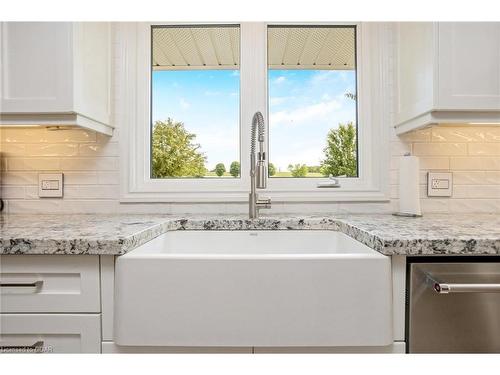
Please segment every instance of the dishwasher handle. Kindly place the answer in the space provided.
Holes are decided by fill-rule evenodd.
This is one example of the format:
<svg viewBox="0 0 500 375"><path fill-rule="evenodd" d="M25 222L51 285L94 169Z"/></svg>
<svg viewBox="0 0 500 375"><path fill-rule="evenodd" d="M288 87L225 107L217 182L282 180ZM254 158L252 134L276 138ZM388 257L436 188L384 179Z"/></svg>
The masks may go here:
<svg viewBox="0 0 500 375"><path fill-rule="evenodd" d="M449 283L445 283L435 282L433 286L434 291L439 294L462 293L500 293L500 284L471 284Z"/></svg>

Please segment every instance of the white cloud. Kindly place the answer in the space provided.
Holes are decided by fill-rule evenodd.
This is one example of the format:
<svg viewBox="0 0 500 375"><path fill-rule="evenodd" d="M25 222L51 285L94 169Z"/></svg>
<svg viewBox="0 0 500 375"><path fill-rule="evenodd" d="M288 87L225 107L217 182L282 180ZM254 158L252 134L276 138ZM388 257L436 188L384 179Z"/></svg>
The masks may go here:
<svg viewBox="0 0 500 375"><path fill-rule="evenodd" d="M180 98L179 100L179 104L182 109L185 110L189 108L190 107L190 103L183 98Z"/></svg>
<svg viewBox="0 0 500 375"><path fill-rule="evenodd" d="M334 76L335 76L337 72L332 70L322 70L324 71L320 71L313 75L310 81L313 84L317 84L322 83L328 80Z"/></svg>
<svg viewBox="0 0 500 375"><path fill-rule="evenodd" d="M285 97L271 97L269 101L271 106L275 105L279 105L284 103L290 99L290 97L289 97L283 96Z"/></svg>
<svg viewBox="0 0 500 375"><path fill-rule="evenodd" d="M270 124L273 126L286 124L290 125L291 124L309 123L313 121L319 121L324 120L327 115L341 108L341 104L336 100L332 100L328 101L325 101L310 105L305 105L301 107L290 110L286 110L275 112L270 114Z"/></svg>
<svg viewBox="0 0 500 375"><path fill-rule="evenodd" d="M283 83L287 80L285 76L280 76L276 78L273 81L274 84L279 84Z"/></svg>
<svg viewBox="0 0 500 375"><path fill-rule="evenodd" d="M219 91L214 91L208 90L204 92L204 95L209 96L216 96L221 94L221 92Z"/></svg>
<svg viewBox="0 0 500 375"><path fill-rule="evenodd" d="M300 146L298 147L292 147L289 149L290 153L282 153L278 156L275 157L272 161L274 165L278 167L282 171L286 171L289 164L305 164L310 166L319 165L323 156L323 146L317 147L313 147L305 149Z"/></svg>

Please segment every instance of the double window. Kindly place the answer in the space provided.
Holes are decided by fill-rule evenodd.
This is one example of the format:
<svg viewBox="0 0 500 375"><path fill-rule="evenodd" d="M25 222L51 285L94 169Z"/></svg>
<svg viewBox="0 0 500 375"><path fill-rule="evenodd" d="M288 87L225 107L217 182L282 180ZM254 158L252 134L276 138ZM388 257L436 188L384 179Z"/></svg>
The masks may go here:
<svg viewBox="0 0 500 375"><path fill-rule="evenodd" d="M246 23L239 25L204 24L200 25L142 24L136 27L136 49L126 49L131 59L136 54L136 108L127 141L132 151L126 171L128 187L124 195L157 200L213 201L223 199L239 201L245 199L249 184L249 152L251 119L255 111L263 112L266 123L266 143L269 166L269 196L308 200L307 196L330 201L349 192L373 190L373 170L367 148L372 141L373 120L364 121L368 114L362 100L369 98L369 93L363 92L362 75L360 71L360 24L293 25L283 24ZM318 183L330 176L340 177L342 186L339 190L317 189ZM132 114L125 104L125 112Z"/></svg>
<svg viewBox="0 0 500 375"><path fill-rule="evenodd" d="M151 32L152 45L151 62L151 178L239 178L241 170L240 151L240 104L247 105L240 93L240 51L241 47L239 27L230 25L208 26L153 26ZM356 26L270 26L267 30L267 85L268 89L267 108L261 108L268 113L269 165L269 177L296 178L316 178L331 175L349 177L358 177L357 152ZM266 90L264 86L256 89Z"/></svg>

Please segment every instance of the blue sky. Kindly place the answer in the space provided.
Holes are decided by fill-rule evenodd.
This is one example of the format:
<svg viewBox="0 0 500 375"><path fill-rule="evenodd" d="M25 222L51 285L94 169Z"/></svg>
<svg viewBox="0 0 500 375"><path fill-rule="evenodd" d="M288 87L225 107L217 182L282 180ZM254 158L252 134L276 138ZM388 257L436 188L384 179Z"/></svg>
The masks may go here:
<svg viewBox="0 0 500 375"><path fill-rule="evenodd" d="M347 121L355 121L355 102L345 97L346 92L355 92L355 73L350 71L289 70L269 70L269 89L270 159L280 170L285 170L288 164L304 163L310 165L318 165L323 155L326 135L329 129ZM177 121L182 121L190 132L197 134L196 142L200 143L208 159L206 164L210 170L219 162L223 162L227 169L232 161L239 160L239 76L238 71L226 70L199 70L195 71L157 71L153 73L153 122L170 117Z"/></svg>

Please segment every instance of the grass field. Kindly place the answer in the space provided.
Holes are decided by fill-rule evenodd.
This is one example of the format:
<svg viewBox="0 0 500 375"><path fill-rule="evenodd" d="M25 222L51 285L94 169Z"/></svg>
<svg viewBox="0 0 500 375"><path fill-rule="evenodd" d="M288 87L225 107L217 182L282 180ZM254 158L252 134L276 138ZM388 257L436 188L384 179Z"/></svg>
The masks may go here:
<svg viewBox="0 0 500 375"><path fill-rule="evenodd" d="M283 178L293 178L291 172L287 171L282 171L284 172L278 172L273 176L270 178L274 178L278 177ZM320 173L309 173L304 177L309 178L318 178L325 177ZM220 178L214 173L216 172L207 172L206 176L204 177L211 178ZM230 172L226 172L221 178L234 178L228 173Z"/></svg>
<svg viewBox="0 0 500 375"><path fill-rule="evenodd" d="M287 171L282 171L284 172L276 172L276 174L272 177L292 177L292 176L291 172ZM306 178L313 178L324 177L321 173L307 173Z"/></svg>

